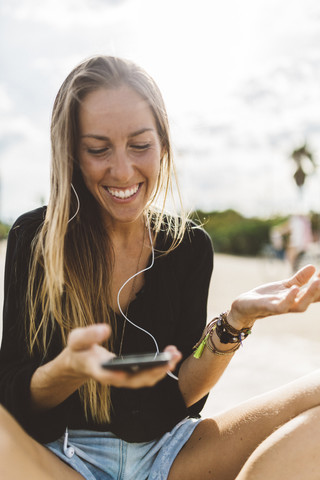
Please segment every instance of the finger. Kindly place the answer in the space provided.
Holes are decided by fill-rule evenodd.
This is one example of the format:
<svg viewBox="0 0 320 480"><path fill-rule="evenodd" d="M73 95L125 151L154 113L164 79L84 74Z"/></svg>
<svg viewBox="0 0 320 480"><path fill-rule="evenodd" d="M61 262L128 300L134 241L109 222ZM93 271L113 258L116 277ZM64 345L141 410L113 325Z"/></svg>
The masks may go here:
<svg viewBox="0 0 320 480"><path fill-rule="evenodd" d="M306 284L311 278L314 274L316 269L313 265L307 265L294 274L291 278L290 277L286 283L286 285L289 287L293 285L302 286Z"/></svg>
<svg viewBox="0 0 320 480"><path fill-rule="evenodd" d="M166 366L156 367L148 369L135 374L132 374L130 378L128 378L128 384L129 388L134 388L149 387L153 386L165 377L167 373L168 367L166 364Z"/></svg>
<svg viewBox="0 0 320 480"><path fill-rule="evenodd" d="M148 374L146 371L137 373L130 373L122 371L113 372L109 371L102 375L101 372L96 379L102 383L109 384L115 387L122 388L128 388L135 389L144 387L148 387L152 386L162 379L166 374L166 369L157 367L156 368L148 369Z"/></svg>
<svg viewBox="0 0 320 480"><path fill-rule="evenodd" d="M311 303L315 302L320 300L320 278L319 278L315 280L314 280L306 290L301 292L301 294L297 296L294 306L294 311L305 311Z"/></svg>
<svg viewBox="0 0 320 480"><path fill-rule="evenodd" d="M169 364L150 368L134 373L123 372L125 371L114 372L105 370L104 375L101 371L95 373L95 378L102 383L107 383L117 387L122 387L135 389L143 387L151 387L164 378L168 370L174 370L177 364L182 359L182 354L178 351L176 347L171 345L166 347L164 351L170 352L172 357Z"/></svg>
<svg viewBox="0 0 320 480"><path fill-rule="evenodd" d="M96 343L100 344L109 338L111 333L111 329L109 325L105 324L97 324L86 327L74 329L70 334L68 340L68 345L74 350L85 350L89 348Z"/></svg>
<svg viewBox="0 0 320 480"><path fill-rule="evenodd" d="M278 314L282 313L286 313L289 312L292 308L297 297L299 293L299 287L295 286L292 286L289 290L288 292L282 300L278 302L274 313Z"/></svg>
<svg viewBox="0 0 320 480"><path fill-rule="evenodd" d="M174 346L172 345L168 345L164 350L165 352L169 352L170 353L172 357L169 363L168 368L170 371L174 370L178 362L182 359L182 355L180 351Z"/></svg>
<svg viewBox="0 0 320 480"><path fill-rule="evenodd" d="M93 378L101 383L105 385L111 385L117 387L126 387L128 381L130 377L130 373L123 371L113 371L105 369L102 369L100 365L99 366L95 365L93 369Z"/></svg>

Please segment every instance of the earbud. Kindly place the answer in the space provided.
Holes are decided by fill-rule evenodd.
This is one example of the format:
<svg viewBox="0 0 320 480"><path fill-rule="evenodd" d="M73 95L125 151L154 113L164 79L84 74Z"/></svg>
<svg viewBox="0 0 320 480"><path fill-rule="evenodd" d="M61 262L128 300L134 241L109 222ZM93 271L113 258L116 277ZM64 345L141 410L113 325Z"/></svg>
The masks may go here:
<svg viewBox="0 0 320 480"><path fill-rule="evenodd" d="M75 452L73 447L72 446L68 447L68 427L66 427L65 436L64 438L63 451L66 457L70 459L71 458L72 458Z"/></svg>
<svg viewBox="0 0 320 480"><path fill-rule="evenodd" d="M64 454L65 454L67 458L72 458L75 452L73 447L68 447L65 449L64 447Z"/></svg>

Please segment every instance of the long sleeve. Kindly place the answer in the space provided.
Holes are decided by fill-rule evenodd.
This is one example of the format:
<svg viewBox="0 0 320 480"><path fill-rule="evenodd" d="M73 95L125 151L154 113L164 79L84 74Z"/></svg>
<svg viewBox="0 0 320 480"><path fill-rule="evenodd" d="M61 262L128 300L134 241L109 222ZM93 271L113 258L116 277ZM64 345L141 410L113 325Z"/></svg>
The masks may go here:
<svg viewBox="0 0 320 480"><path fill-rule="evenodd" d="M37 359L31 359L28 353L25 335L24 319L23 296L23 290L26 284L30 251L30 242L28 249L27 245L22 246L23 235L18 222L15 223L9 234L8 238L5 271L3 318L3 335L0 353L0 401L15 418L27 429L30 416L29 407L29 385L32 376L37 367Z"/></svg>
<svg viewBox="0 0 320 480"><path fill-rule="evenodd" d="M63 431L67 422L68 400L54 409L44 412L36 412L31 408L30 397L30 381L36 369L42 364L46 362L62 348L59 342L55 342L47 357L42 357L37 349L31 357L28 350L26 322L25 320L26 304L25 300L31 251L31 243L37 229L43 221L44 209L41 208L20 217L15 223L9 233L7 245L4 285L3 328L3 334L0 352L0 402L16 419L25 430L40 441L48 436L55 438Z"/></svg>

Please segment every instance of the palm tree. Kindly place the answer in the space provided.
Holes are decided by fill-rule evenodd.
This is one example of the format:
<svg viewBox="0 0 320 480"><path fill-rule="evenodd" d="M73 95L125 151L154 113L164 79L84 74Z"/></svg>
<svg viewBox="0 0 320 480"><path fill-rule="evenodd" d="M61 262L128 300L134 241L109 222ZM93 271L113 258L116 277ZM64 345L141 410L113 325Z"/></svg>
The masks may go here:
<svg viewBox="0 0 320 480"><path fill-rule="evenodd" d="M317 166L312 153L309 149L306 143L304 145L296 149L292 152L291 157L296 163L297 168L293 176L296 183L299 188L303 187L307 175L314 172ZM310 163L312 168L311 173L308 167L307 168L308 174L306 171L306 161L310 167Z"/></svg>

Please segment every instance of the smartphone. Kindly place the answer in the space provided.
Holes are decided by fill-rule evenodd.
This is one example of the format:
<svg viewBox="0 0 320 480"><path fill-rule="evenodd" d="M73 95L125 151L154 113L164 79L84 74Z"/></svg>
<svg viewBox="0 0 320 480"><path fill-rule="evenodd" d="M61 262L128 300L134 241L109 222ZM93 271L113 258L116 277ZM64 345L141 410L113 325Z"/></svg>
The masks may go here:
<svg viewBox="0 0 320 480"><path fill-rule="evenodd" d="M117 371L125 371L130 373L134 373L143 370L153 368L157 366L166 365L170 361L172 357L169 352L162 352L158 354L153 353L149 354L140 354L130 355L115 357L108 361L102 364L102 368Z"/></svg>

